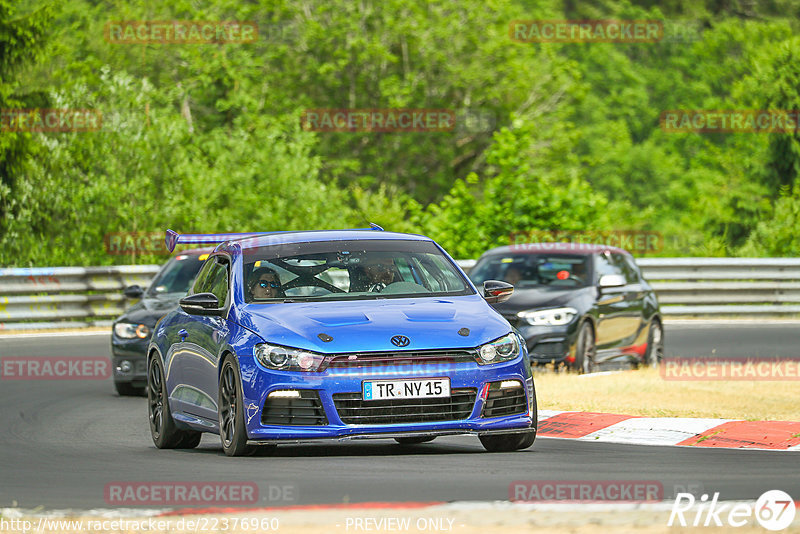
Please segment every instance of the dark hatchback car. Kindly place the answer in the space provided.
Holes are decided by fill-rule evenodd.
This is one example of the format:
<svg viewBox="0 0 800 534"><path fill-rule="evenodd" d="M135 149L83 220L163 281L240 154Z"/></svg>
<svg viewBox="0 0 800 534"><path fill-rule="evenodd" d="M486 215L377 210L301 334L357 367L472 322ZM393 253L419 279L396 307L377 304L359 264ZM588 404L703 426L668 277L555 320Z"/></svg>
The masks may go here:
<svg viewBox="0 0 800 534"><path fill-rule="evenodd" d="M113 356L113 375L116 391L121 395L144 395L147 382L146 352L155 323L167 313L178 306L178 302L187 292L212 248L183 251L171 258L158 272L146 290L137 285L127 287L124 291L126 297L139 300L122 314L113 324L111 343Z"/></svg>
<svg viewBox="0 0 800 534"><path fill-rule="evenodd" d="M656 296L630 254L619 248L602 245L562 243L540 243L498 247L483 254L468 275L476 285L488 280L503 280L514 285L515 291L508 301L493 306L525 337L532 363L564 365L584 373L597 371L606 363L656 366L662 358L664 343L663 325Z"/></svg>

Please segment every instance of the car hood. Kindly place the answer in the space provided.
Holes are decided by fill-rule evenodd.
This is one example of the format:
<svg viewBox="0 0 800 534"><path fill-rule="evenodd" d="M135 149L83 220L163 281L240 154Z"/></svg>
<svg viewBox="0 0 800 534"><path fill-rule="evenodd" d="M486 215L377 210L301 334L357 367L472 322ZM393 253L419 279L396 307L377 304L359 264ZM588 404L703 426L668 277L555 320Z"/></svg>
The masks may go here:
<svg viewBox="0 0 800 534"><path fill-rule="evenodd" d="M125 311L122 316L119 317L116 322L125 322L137 324L144 324L152 328L160 318L177 307L180 299L185 295L182 294L172 293L153 297L144 297Z"/></svg>
<svg viewBox="0 0 800 534"><path fill-rule="evenodd" d="M577 288L556 288L540 287L542 288L522 289L516 289L510 299L502 304L498 304L494 306L496 310L505 315L512 315L524 310L535 309L550 308L571 305L576 301L590 295L595 291L593 287Z"/></svg>
<svg viewBox="0 0 800 534"><path fill-rule="evenodd" d="M475 347L504 335L510 331L509 324L478 295L449 298L417 298L313 303L250 304L243 307L239 319L240 324L252 330L271 343L328 353L442 349ZM391 343L391 338L397 335L406 336L411 342L405 347L399 348ZM321 333L334 338L328 342L321 341ZM466 336L458 333L465 328L470 331Z"/></svg>

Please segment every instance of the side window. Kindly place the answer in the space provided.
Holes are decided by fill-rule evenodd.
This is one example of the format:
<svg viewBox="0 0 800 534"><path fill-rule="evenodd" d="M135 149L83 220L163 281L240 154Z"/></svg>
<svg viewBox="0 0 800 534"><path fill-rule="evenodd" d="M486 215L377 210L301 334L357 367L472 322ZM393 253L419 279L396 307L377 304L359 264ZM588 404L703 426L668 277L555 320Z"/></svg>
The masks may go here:
<svg viewBox="0 0 800 534"><path fill-rule="evenodd" d="M613 261L611 253L603 253L595 256L596 274L596 280L598 281L603 275L612 274L625 276L625 275L621 268Z"/></svg>
<svg viewBox="0 0 800 534"><path fill-rule="evenodd" d="M221 258L217 257L206 281L207 288L207 292L213 293L219 300L220 306L224 306L227 298L229 284L228 283L228 273L227 262Z"/></svg>
<svg viewBox="0 0 800 534"><path fill-rule="evenodd" d="M620 255L616 254L614 255L618 265L620 265L628 284L636 284L640 283L640 278L638 268L636 267L632 257L625 255Z"/></svg>
<svg viewBox="0 0 800 534"><path fill-rule="evenodd" d="M193 289L193 294L209 292L208 285L208 277L216 262L216 258L209 258L201 268L196 278Z"/></svg>

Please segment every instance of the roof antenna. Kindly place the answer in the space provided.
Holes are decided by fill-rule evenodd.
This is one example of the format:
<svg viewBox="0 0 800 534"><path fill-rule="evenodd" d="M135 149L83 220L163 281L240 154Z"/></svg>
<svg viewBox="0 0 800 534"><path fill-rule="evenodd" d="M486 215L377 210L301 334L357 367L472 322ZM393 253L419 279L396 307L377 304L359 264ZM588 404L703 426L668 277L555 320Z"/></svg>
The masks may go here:
<svg viewBox="0 0 800 534"><path fill-rule="evenodd" d="M384 228L374 223L371 222L369 223L372 230L380 231L384 231Z"/></svg>

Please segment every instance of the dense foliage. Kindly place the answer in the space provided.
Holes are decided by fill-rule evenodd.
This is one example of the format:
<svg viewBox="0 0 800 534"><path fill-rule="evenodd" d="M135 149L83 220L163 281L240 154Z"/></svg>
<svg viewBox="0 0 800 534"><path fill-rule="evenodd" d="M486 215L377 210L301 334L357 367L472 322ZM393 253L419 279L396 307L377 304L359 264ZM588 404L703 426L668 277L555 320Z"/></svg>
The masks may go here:
<svg viewBox="0 0 800 534"><path fill-rule="evenodd" d="M663 233L662 255L799 255L800 239L794 233L800 221L800 138L797 133L674 133L663 130L658 119L665 110L800 109L800 39L793 36L800 21L800 0L669 0L607 0L587 6L575 1L428 0L276 0L146 3L124 0L0 1L0 110L40 108L94 109L103 113L102 129L91 132L22 132L0 129L0 266L106 264L156 261L152 255L107 255L102 237L111 232L154 232L169 227L183 232L244 231L361 227L372 221L392 230L426 233L459 258L473 257L521 232L556 229L582 231L639 230ZM300 126L304 109L381 108L446 109L481 120L446 132L310 132ZM522 19L663 19L665 37L656 43L520 43L509 38L509 22ZM129 20L256 21L260 33L256 42L213 44L124 44L108 42L103 31L109 22Z"/></svg>

